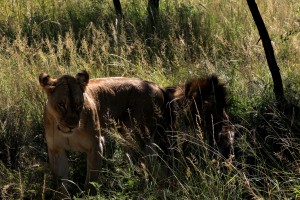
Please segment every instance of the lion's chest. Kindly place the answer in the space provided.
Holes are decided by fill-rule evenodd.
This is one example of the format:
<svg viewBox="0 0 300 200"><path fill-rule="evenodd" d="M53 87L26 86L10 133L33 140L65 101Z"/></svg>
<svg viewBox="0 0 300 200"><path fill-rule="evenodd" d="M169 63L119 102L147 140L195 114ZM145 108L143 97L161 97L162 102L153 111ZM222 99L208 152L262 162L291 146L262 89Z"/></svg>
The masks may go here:
<svg viewBox="0 0 300 200"><path fill-rule="evenodd" d="M78 137L72 137L71 135L71 137L64 139L66 140L65 143L65 149L69 151L74 151L87 152L88 150L88 148L84 141L75 139L76 138Z"/></svg>
<svg viewBox="0 0 300 200"><path fill-rule="evenodd" d="M72 135L67 136L62 133L59 131L57 131L55 135L54 142L56 143L53 145L58 145L60 149L61 148L62 148L68 151L75 151L84 152L88 152L92 145L90 140L88 138L82 137L82 135L83 133L78 131L73 133ZM49 146L49 141L48 144Z"/></svg>

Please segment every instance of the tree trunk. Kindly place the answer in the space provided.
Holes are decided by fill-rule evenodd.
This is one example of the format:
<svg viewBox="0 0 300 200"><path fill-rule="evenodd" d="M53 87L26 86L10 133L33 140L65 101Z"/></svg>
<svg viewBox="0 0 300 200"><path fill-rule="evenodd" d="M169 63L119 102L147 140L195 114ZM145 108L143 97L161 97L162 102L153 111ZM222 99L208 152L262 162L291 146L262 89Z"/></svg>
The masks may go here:
<svg viewBox="0 0 300 200"><path fill-rule="evenodd" d="M276 61L273 48L271 42L270 38L258 8L256 3L255 0L247 0L248 5L256 25L259 32L260 38L261 38L265 53L269 68L272 76L274 87L274 91L276 99L279 104L287 102L286 101L284 95L283 86L279 68Z"/></svg>
<svg viewBox="0 0 300 200"><path fill-rule="evenodd" d="M148 18L150 22L151 26L151 27L155 27L156 22L158 18L159 12L159 0L148 0L148 5L147 9L148 13Z"/></svg>
<svg viewBox="0 0 300 200"><path fill-rule="evenodd" d="M117 17L118 18L122 18L123 16L121 4L119 0L113 0L115 10Z"/></svg>
<svg viewBox="0 0 300 200"><path fill-rule="evenodd" d="M122 8L121 4L119 0L113 0L113 2L116 14L115 26L115 30L117 31L113 32L113 34L115 43L118 45L119 41L120 30L120 26L122 22L123 18L123 15Z"/></svg>
<svg viewBox="0 0 300 200"><path fill-rule="evenodd" d="M119 24L121 24L123 17L122 7L120 1L118 0L113 0L115 10L116 14L115 29L116 27L117 32L119 32Z"/></svg>

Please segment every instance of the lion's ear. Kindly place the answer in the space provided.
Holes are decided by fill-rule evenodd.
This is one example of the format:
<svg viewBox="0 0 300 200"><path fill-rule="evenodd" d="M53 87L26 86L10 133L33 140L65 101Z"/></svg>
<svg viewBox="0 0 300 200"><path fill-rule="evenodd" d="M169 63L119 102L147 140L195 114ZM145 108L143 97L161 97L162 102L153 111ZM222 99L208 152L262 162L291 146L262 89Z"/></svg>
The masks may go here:
<svg viewBox="0 0 300 200"><path fill-rule="evenodd" d="M89 73L88 75L87 71L83 70L79 72L78 72L76 76L77 81L79 82L81 86L83 91L84 91L89 81Z"/></svg>
<svg viewBox="0 0 300 200"><path fill-rule="evenodd" d="M217 76L216 75L212 75L212 76L208 78L208 80L211 86L215 87L219 85L219 80Z"/></svg>
<svg viewBox="0 0 300 200"><path fill-rule="evenodd" d="M43 88L45 90L48 92L52 91L54 89L55 85L55 80L50 78L50 76L46 73L41 73L39 76L39 82L40 84Z"/></svg>
<svg viewBox="0 0 300 200"><path fill-rule="evenodd" d="M189 82L185 84L184 92L186 97L188 97L190 92L191 82Z"/></svg>

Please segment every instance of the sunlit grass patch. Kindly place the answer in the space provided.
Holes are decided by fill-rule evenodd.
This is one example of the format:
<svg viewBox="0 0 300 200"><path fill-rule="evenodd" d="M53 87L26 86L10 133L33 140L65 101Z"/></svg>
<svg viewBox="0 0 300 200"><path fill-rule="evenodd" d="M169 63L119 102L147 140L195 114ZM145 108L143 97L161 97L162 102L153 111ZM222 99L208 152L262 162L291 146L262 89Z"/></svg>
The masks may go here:
<svg viewBox="0 0 300 200"><path fill-rule="evenodd" d="M215 1L204 0L200 2L195 0L170 2L160 0L160 15L154 31L147 25L147 1L122 1L124 17L118 36L115 25L115 15L112 1L87 0L83 1L72 0L64 1L44 0L40 1L0 1L0 193L2 198L22 198L45 199L52 198L58 184L57 180L53 178L46 165L48 159L46 145L44 141L42 116L45 99L38 82L38 77L41 72L46 72L56 77L66 73L73 75L83 68L90 72L91 78L113 76L124 76L137 77L151 81L163 86L177 85L191 78L212 74L217 74L227 86L230 104L229 113L232 123L236 126L235 155L230 163L219 157L211 159L207 153L214 150L198 138L191 137L183 142L188 142L190 151L187 155L179 154L179 158L171 157L172 163L160 162L156 166L159 172L152 174L154 180L147 184L135 174L128 163L124 161L121 148L116 151L116 170L102 169L106 174L105 181L96 184L99 189L99 199L146 198L227 199L265 198L270 199L297 199L299 195L299 113L292 109L288 118L277 110L274 101L272 81L259 36L245 1ZM300 14L300 4L297 0L285 1L257 1L270 35L283 80L286 98L294 104L299 106L300 70L299 26ZM85 163L81 160L81 155L69 154L74 168L69 174L74 178L74 197L85 197L82 192ZM166 167L172 169L170 174L164 179L160 179L159 170ZM200 133L196 127L187 134Z"/></svg>

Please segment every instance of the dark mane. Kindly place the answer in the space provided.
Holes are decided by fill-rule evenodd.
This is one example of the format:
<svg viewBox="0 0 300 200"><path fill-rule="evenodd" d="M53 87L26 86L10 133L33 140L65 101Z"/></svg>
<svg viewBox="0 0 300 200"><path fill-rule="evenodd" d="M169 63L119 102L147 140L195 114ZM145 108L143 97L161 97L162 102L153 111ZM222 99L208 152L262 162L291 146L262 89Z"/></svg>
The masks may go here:
<svg viewBox="0 0 300 200"><path fill-rule="evenodd" d="M191 107L191 111L192 113L197 111L198 113L199 109L204 109L208 107L206 106L212 106L212 108L211 112L216 111L218 115L222 115L222 110L227 108L226 91L224 84L220 83L218 78L214 75L204 78L193 79L189 81L185 84L185 90L184 88L185 98L186 98L190 100L194 100L195 102L194 106ZM204 105L208 103L210 103L210 105Z"/></svg>
<svg viewBox="0 0 300 200"><path fill-rule="evenodd" d="M233 129L232 127L228 128L229 119L226 113L227 105L226 90L224 84L220 83L218 77L214 75L203 78L198 78L192 79L181 85L169 87L165 87L165 91L169 99L167 115L165 116L171 123L170 128L177 130L181 128L182 124L186 124L183 126L199 126L204 134L204 136L210 146L217 144L217 147L223 155L225 157L229 157L231 146L232 148L233 134L232 136Z"/></svg>

